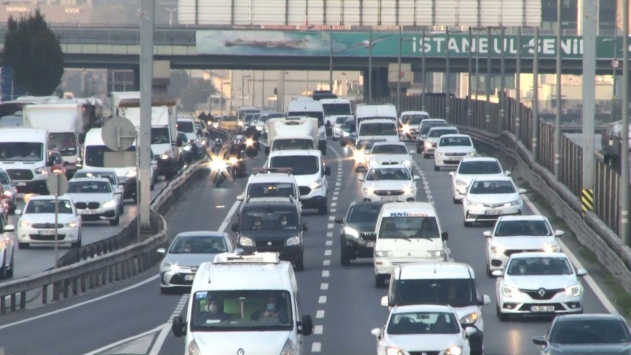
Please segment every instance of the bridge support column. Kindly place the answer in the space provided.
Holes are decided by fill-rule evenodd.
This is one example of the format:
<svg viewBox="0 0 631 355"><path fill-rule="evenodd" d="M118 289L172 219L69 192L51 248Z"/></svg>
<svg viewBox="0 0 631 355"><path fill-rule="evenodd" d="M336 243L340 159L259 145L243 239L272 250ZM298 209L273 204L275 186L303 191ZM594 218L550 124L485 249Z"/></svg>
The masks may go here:
<svg viewBox="0 0 631 355"><path fill-rule="evenodd" d="M372 86L373 94L373 98L377 98L388 97L390 96L390 90L388 84L388 68L373 68L373 73L372 77L373 81Z"/></svg>

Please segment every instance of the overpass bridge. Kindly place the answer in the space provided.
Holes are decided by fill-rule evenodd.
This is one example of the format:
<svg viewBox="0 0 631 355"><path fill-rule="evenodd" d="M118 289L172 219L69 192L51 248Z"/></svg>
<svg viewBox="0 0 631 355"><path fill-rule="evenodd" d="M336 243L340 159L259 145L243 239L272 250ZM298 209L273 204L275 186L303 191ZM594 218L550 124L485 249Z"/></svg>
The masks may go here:
<svg viewBox="0 0 631 355"><path fill-rule="evenodd" d="M193 26L156 27L154 36L155 60L170 60L172 68L187 69L319 70L328 70L331 51L336 70L368 70L369 44L371 38L374 69L386 69L388 64L397 61L399 41L401 37L401 54L403 63L411 63L413 71L422 71L422 57L426 59L425 69L429 72L445 72L448 62L451 72L467 72L469 60L479 58L479 72L485 73L489 64L493 73L500 73L500 58L505 55L505 73L513 73L518 56L522 59L522 72L532 72L534 37L532 28L507 28L503 37L495 27L473 29L470 36L466 27L447 32L434 27L402 26L400 36L398 26L328 26L324 25L302 26L249 25L241 26L224 25L212 26ZM138 66L140 47L140 31L138 26L72 25L51 26L59 39L64 52L67 67L84 68L132 69ZM582 36L564 35L562 39L563 72L567 74L582 74ZM622 37L599 36L597 42L598 74L610 74L612 70L612 59L621 57ZM555 72L555 35L549 32L542 32L539 37L539 69L542 74ZM4 37L7 26L0 25L0 47ZM522 46L517 48L519 36Z"/></svg>

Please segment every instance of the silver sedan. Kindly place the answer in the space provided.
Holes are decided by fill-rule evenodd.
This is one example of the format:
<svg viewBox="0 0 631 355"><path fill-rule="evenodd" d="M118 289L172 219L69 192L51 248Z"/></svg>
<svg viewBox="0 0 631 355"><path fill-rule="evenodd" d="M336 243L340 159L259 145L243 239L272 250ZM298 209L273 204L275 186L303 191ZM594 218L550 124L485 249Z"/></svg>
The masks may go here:
<svg viewBox="0 0 631 355"><path fill-rule="evenodd" d="M178 234L173 241L168 249L161 248L157 250L158 253L164 255L164 259L160 265L160 287L163 294L167 293L173 289L190 288L196 273L200 264L207 261L212 261L217 254L228 252L233 252L235 248L235 244L228 234L214 231L192 231Z"/></svg>

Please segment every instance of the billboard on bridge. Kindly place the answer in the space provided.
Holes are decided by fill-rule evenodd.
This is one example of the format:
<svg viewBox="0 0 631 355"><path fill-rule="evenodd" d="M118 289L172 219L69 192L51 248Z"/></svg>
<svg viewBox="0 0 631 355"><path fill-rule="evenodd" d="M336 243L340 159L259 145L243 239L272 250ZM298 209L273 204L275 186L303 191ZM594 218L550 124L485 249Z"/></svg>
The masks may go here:
<svg viewBox="0 0 631 355"><path fill-rule="evenodd" d="M198 55L262 56L303 56L328 57L330 52L330 41L333 40L333 56L338 57L369 57L369 32L335 31L331 33L327 31L281 31L259 30L201 30L196 32L196 43ZM492 58L499 58L504 50L506 58L517 58L517 35L506 35L503 42L500 35L492 35L489 40L486 34L474 35L471 42L467 34L450 34L448 42L445 33L427 33L424 39L422 33L403 33L402 57L417 58L422 56L424 50L427 57L444 57L448 50L451 57L467 58L471 52L474 57L478 54L485 59L489 50ZM374 32L372 36L372 56L396 58L398 54L398 33ZM563 36L561 45L563 59L581 59L583 54L583 42L581 36ZM538 48L540 59L555 59L556 41L554 36L540 36ZM615 42L609 37L598 37L596 51L599 59L612 59L614 55ZM521 52L522 58L532 58L534 53L534 35L522 35L521 41L522 45ZM618 38L617 48L622 48L622 39ZM622 57L620 52L617 57Z"/></svg>

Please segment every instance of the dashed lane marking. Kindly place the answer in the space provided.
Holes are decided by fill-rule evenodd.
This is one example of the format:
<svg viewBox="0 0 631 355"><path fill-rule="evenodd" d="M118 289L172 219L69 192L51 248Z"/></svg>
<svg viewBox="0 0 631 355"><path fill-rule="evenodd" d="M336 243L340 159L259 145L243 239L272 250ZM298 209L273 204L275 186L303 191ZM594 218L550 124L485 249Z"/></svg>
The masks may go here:
<svg viewBox="0 0 631 355"><path fill-rule="evenodd" d="M330 274L329 270L323 270L322 272L322 276L323 278L327 278L331 275Z"/></svg>
<svg viewBox="0 0 631 355"><path fill-rule="evenodd" d="M318 310L316 314L316 318L324 318L325 312L324 310Z"/></svg>
<svg viewBox="0 0 631 355"><path fill-rule="evenodd" d="M327 283L321 283L321 285L320 289L323 290L328 290L329 286L329 284Z"/></svg>
<svg viewBox="0 0 631 355"><path fill-rule="evenodd" d="M324 260L323 262L323 266L330 266L331 262L330 260Z"/></svg>
<svg viewBox="0 0 631 355"><path fill-rule="evenodd" d="M326 303L327 299L327 296L319 296L318 303L322 304Z"/></svg>
<svg viewBox="0 0 631 355"><path fill-rule="evenodd" d="M325 256L330 256L332 253L333 252L329 249L328 249L326 250L325 251Z"/></svg>
<svg viewBox="0 0 631 355"><path fill-rule="evenodd" d="M317 335L322 334L323 332L323 326L321 325L317 325L314 327L314 331L313 333Z"/></svg>

